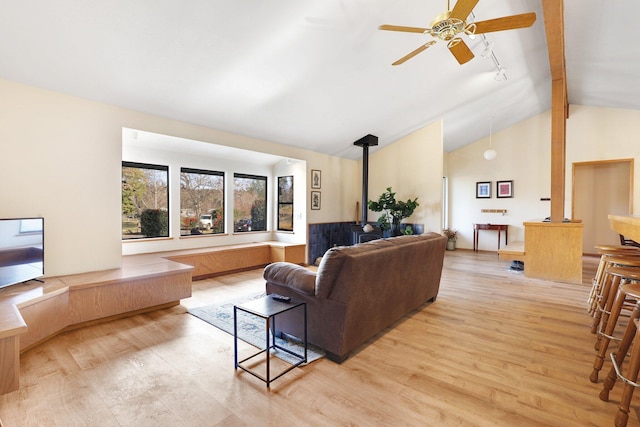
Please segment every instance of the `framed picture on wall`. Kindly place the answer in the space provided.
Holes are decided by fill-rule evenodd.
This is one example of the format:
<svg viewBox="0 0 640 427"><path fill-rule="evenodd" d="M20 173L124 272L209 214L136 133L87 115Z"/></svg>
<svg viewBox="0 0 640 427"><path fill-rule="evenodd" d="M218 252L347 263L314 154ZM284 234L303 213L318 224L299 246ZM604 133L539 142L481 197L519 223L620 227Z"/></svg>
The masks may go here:
<svg viewBox="0 0 640 427"><path fill-rule="evenodd" d="M500 198L509 198L513 197L513 182L514 181L511 180L507 181L497 181L497 197Z"/></svg>
<svg viewBox="0 0 640 427"><path fill-rule="evenodd" d="M311 170L311 188L318 189L322 188L321 187L321 171L319 170Z"/></svg>
<svg viewBox="0 0 640 427"><path fill-rule="evenodd" d="M477 182L476 185L476 198L491 198L491 182Z"/></svg>
<svg viewBox="0 0 640 427"><path fill-rule="evenodd" d="M321 208L321 192L319 191L311 191L311 210L320 210Z"/></svg>

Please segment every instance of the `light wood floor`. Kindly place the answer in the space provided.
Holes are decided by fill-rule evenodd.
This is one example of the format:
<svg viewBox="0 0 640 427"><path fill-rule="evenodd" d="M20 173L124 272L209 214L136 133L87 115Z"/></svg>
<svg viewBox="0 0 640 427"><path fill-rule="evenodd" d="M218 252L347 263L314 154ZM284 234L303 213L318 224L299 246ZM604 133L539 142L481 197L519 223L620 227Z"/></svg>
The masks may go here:
<svg viewBox="0 0 640 427"><path fill-rule="evenodd" d="M21 390L0 397L0 418L5 426L147 426L342 425L375 426L612 426L621 388L618 383L608 404L597 399L601 385L588 382L594 355L594 337L589 331L590 318L586 312L586 301L596 260L585 259L584 285L572 285L528 279L508 270L509 262L499 261L495 253L478 253L460 250L447 253L438 301L419 310L383 333L340 366L325 359L295 370L274 382L270 391L253 376L233 370L233 337L187 314L185 309L264 290L261 269L194 283L193 297L173 308L67 332L23 354L21 368ZM634 399L629 426L638 426L639 393Z"/></svg>

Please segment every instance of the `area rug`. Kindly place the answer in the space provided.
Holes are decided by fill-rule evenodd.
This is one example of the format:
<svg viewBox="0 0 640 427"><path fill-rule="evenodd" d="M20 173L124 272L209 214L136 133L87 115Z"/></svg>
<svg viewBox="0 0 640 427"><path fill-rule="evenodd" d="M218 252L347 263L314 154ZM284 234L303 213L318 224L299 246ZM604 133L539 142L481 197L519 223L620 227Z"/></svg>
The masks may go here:
<svg viewBox="0 0 640 427"><path fill-rule="evenodd" d="M233 309L234 305L264 296L264 294L257 294L222 303L188 309L188 313L214 326L233 336L233 328L234 324L233 313ZM242 311L238 311L238 338L252 345L263 349L265 345L265 320ZM294 337L284 335L281 337L276 336L276 344L281 347L285 348L298 354L303 354L303 346L301 341ZM308 343L307 350L307 363L310 363L325 356L325 351ZM283 351L272 350L272 354L290 363L295 363L299 361L287 353Z"/></svg>

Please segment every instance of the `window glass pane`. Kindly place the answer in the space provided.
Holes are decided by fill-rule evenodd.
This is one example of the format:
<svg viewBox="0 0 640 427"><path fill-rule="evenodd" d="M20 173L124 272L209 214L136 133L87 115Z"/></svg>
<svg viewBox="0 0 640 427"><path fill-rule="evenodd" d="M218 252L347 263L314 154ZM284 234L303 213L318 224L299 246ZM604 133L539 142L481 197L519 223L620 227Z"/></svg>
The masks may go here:
<svg viewBox="0 0 640 427"><path fill-rule="evenodd" d="M293 231L293 176L287 176L283 177L278 177L278 230L287 231Z"/></svg>
<svg viewBox="0 0 640 427"><path fill-rule="evenodd" d="M122 162L122 236L123 240L143 238L169 237L169 226L168 203L169 199L168 188L168 166L164 166L127 162Z"/></svg>
<svg viewBox="0 0 640 427"><path fill-rule="evenodd" d="M257 231L266 231L266 222L267 178L262 176L257 176L241 174L234 174L234 232Z"/></svg>
<svg viewBox="0 0 640 427"><path fill-rule="evenodd" d="M219 172L182 168L180 175L181 188L180 193L180 213L181 235L218 234L224 233L224 172Z"/></svg>

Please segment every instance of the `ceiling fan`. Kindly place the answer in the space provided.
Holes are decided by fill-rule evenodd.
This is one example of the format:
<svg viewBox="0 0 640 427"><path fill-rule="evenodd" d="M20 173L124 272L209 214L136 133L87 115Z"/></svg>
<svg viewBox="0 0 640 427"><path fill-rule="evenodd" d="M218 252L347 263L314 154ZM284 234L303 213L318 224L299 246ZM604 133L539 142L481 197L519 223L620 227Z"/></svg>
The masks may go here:
<svg viewBox="0 0 640 427"><path fill-rule="evenodd" d="M471 60L475 56L465 42L459 36L463 34L470 35L529 27L536 21L536 12L531 12L472 23L467 23L467 18L479 0L458 0L452 11L449 6L449 0L447 0L447 11L437 16L431 23L431 28L424 28L390 25L380 25L379 30L419 33L431 35L435 40L431 40L393 63L394 66L403 63L435 44L439 40L446 41L449 49L459 63L463 64Z"/></svg>

